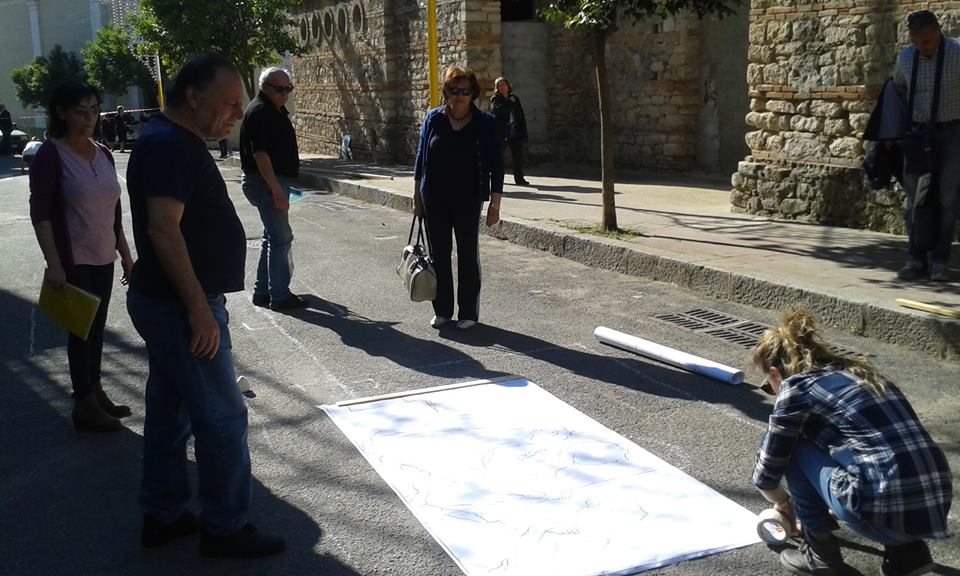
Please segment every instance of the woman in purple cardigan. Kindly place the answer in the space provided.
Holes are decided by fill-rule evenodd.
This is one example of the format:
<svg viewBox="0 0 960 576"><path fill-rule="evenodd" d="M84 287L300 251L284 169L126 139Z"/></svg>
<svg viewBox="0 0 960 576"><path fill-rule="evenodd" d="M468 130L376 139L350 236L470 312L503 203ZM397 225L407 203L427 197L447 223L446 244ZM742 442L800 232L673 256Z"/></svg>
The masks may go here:
<svg viewBox="0 0 960 576"><path fill-rule="evenodd" d="M121 282L125 284L134 263L122 228L120 200L121 191L113 159L109 151L92 139L99 117L99 93L86 83L67 81L55 89L48 107L50 139L39 148L30 168L30 211L38 242L46 261L45 280L52 288L63 290L68 283L99 296L101 303L87 339L83 340L71 334L68 339L68 353L74 400L72 419L76 429L103 432L121 430L120 419L131 414L127 406L114 404L104 392L100 377L104 330L113 284L114 262L119 251L123 273Z"/></svg>

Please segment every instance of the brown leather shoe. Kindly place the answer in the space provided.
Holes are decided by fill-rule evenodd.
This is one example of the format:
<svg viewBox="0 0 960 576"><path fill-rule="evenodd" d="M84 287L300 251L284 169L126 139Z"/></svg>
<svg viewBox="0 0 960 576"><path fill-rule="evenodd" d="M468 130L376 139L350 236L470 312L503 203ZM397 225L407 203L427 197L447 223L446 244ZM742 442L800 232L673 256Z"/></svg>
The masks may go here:
<svg viewBox="0 0 960 576"><path fill-rule="evenodd" d="M75 399L75 404L72 414L73 426L78 430L97 432L107 432L118 431L123 428L122 423L116 418L106 413L100 406L97 400L95 392L79 399Z"/></svg>
<svg viewBox="0 0 960 576"><path fill-rule="evenodd" d="M98 383L94 390L94 394L101 409L109 415L115 418L122 418L130 416L132 413L128 405L117 405L108 397L102 387L102 384Z"/></svg>

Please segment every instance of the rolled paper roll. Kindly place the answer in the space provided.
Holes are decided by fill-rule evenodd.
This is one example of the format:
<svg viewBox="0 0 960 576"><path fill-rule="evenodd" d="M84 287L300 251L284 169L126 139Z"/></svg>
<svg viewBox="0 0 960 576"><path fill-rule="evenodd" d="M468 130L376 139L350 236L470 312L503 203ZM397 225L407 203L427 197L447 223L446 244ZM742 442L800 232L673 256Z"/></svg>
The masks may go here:
<svg viewBox="0 0 960 576"><path fill-rule="evenodd" d="M732 367L699 357L646 340L601 326L595 329L595 337L601 342L638 354L732 385L742 384L744 377L743 372Z"/></svg>
<svg viewBox="0 0 960 576"><path fill-rule="evenodd" d="M765 510L758 515L757 533L763 542L770 544L783 544L790 539L792 532L788 519L782 514L771 508Z"/></svg>

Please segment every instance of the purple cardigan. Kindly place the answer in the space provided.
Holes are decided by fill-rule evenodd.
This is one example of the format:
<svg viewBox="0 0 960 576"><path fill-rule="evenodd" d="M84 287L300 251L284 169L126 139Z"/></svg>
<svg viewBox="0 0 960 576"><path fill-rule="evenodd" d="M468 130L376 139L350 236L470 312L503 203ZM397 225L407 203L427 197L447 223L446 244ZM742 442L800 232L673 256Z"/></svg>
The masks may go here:
<svg viewBox="0 0 960 576"><path fill-rule="evenodd" d="M62 187L62 172L60 156L55 144L49 140L40 147L31 163L29 174L30 196L30 216L34 226L43 221L49 221L52 227L56 248L64 270L68 274L72 273L75 267L69 233L66 220L66 210ZM122 231L122 212L119 198L116 205L114 228L118 238ZM114 166L115 162L113 156L105 146L96 143Z"/></svg>

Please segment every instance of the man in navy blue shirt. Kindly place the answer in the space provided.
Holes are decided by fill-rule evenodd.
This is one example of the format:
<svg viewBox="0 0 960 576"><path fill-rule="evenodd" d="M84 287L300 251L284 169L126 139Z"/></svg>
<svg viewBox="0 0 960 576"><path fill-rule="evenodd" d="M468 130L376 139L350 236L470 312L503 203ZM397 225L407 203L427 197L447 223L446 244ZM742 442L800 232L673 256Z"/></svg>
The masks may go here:
<svg viewBox="0 0 960 576"><path fill-rule="evenodd" d="M245 234L223 180L205 142L226 136L242 115L243 89L240 77L229 60L213 53L192 58L176 76L164 112L156 116L142 133L132 151L127 178L138 259L132 272L127 304L133 324L146 343L149 359L144 430L143 480L139 500L144 512L142 544L151 548L199 530L201 521L186 508L191 497L185 448L191 433L195 438L203 532L200 551L204 556L253 557L277 553L285 547L282 538L262 533L246 522L252 483L247 437L247 410L235 379L224 293L244 290Z"/></svg>

